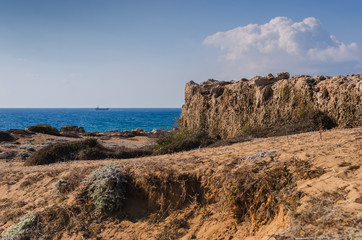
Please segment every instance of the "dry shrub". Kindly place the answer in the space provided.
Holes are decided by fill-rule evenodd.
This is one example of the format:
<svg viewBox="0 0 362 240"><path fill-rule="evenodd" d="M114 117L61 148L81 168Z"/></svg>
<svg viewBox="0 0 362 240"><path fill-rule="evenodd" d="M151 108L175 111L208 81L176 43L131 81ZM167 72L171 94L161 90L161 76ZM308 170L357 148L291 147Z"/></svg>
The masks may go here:
<svg viewBox="0 0 362 240"><path fill-rule="evenodd" d="M296 157L294 157L291 161L292 165L290 167L295 175L299 179L303 179L303 180L316 178L319 177L325 173L327 172L322 168L318 167L317 168L313 168L311 163L308 161L303 161Z"/></svg>
<svg viewBox="0 0 362 240"><path fill-rule="evenodd" d="M325 192L318 196L314 196L309 199L301 212L295 212L292 218L292 227L290 231L276 236L277 240L284 239L358 239L358 237L362 237L360 230L362 226L361 219L357 219L352 215L345 212L339 207L337 202L345 199L347 193L342 189L338 189L338 191L330 192Z"/></svg>
<svg viewBox="0 0 362 240"><path fill-rule="evenodd" d="M170 240L179 239L187 233L186 229L188 229L190 227L186 219L182 217L173 217L170 222L165 225L162 232L156 235L156 239L161 240Z"/></svg>
<svg viewBox="0 0 362 240"><path fill-rule="evenodd" d="M210 137L205 130L206 129L202 129L195 131L191 131L184 127L180 128L177 128L173 131L168 133L157 140L157 144L154 149L155 149L155 155L166 154L177 152L186 151L200 147L205 147L213 143L215 140Z"/></svg>
<svg viewBox="0 0 362 240"><path fill-rule="evenodd" d="M145 146L137 148L128 148L123 146L119 147L116 148L113 153L109 154L109 157L114 158L126 159L127 158L134 158L148 156L152 154L153 152L153 146L149 145L147 146Z"/></svg>
<svg viewBox="0 0 362 240"><path fill-rule="evenodd" d="M106 154L104 153L105 149L98 143L96 139L88 139L81 141L74 141L63 143L58 143L52 144L41 149L32 154L25 162L25 166L40 165L71 160L79 159L79 152L86 150L92 149L97 152L97 156L100 157L105 158ZM87 157L93 157L94 155L89 156L85 154L82 155L87 159Z"/></svg>
<svg viewBox="0 0 362 240"><path fill-rule="evenodd" d="M209 147L215 147L228 146L233 144L238 143L250 141L253 139L249 136L245 135L239 135L239 136L232 138L216 140L215 142L208 146Z"/></svg>
<svg viewBox="0 0 362 240"><path fill-rule="evenodd" d="M75 190L80 184L83 180L85 175L88 175L90 171L90 169L86 168L87 169L81 168L74 171L73 171L66 176L55 183L55 187L58 193L63 194L67 194Z"/></svg>
<svg viewBox="0 0 362 240"><path fill-rule="evenodd" d="M41 133L46 134L60 136L60 132L56 128L49 125L43 124L37 124L39 125L31 126L27 127L26 130L33 132Z"/></svg>
<svg viewBox="0 0 362 240"><path fill-rule="evenodd" d="M114 149L109 149L105 147L98 143L96 139L89 139L78 141L74 141L63 143L56 143L45 147L37 151L30 156L25 162L25 166L40 165L66 161L73 160L95 160L109 158L131 158L140 157L144 156L151 155L153 151L151 146L147 146L139 148L129 148L121 147Z"/></svg>
<svg viewBox="0 0 362 240"><path fill-rule="evenodd" d="M249 233L255 232L259 227L268 223L278 214L281 204L289 204L301 196L295 192L294 188L295 188L293 176L288 168L289 164L287 163L281 163L269 165L269 163L265 162L263 164L247 165L234 172L230 179L232 187L229 189L228 198L231 210L235 218L240 222L248 222Z"/></svg>

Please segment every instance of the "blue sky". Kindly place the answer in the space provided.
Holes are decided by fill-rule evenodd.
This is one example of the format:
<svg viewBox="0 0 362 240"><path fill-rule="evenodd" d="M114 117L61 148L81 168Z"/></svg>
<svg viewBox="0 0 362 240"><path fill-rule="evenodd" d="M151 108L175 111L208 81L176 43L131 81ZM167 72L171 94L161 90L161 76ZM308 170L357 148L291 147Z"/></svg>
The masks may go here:
<svg viewBox="0 0 362 240"><path fill-rule="evenodd" d="M362 0L330 1L287 0L243 1L214 1L210 0L158 1L64 0L60 1L38 0L0 0L0 107L93 107L97 105L107 107L181 107L184 100L184 85L191 80L201 82L211 78L222 80L237 80L243 77L288 71L292 74L328 75L361 73L362 19Z"/></svg>

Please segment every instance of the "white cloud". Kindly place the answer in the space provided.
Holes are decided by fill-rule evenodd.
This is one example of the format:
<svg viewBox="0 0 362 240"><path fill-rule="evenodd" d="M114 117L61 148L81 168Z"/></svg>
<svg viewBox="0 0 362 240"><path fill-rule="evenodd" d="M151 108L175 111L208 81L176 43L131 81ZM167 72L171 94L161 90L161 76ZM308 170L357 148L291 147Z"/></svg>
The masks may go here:
<svg viewBox="0 0 362 240"><path fill-rule="evenodd" d="M327 32L316 18L312 17L306 18L300 22L296 22L286 17L277 17L262 25L252 24L242 27L238 27L225 32L219 32L207 37L204 41L204 44L214 46L221 49L225 54L220 58L224 63L226 73L225 76L237 78L237 77L250 76L258 74L274 73L284 71L288 71L294 74L343 74L356 68L351 67L361 64L361 51L356 43L347 44L340 42L332 35Z"/></svg>

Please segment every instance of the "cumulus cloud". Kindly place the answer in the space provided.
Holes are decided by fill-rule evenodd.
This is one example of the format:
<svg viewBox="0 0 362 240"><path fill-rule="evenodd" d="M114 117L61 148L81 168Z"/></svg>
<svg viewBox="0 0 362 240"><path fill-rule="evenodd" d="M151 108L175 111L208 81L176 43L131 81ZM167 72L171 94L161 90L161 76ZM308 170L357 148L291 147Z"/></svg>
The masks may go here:
<svg viewBox="0 0 362 240"><path fill-rule="evenodd" d="M339 71L343 74L350 71L358 71L352 68L361 64L361 51L356 43L347 44L340 42L332 35L327 32L316 18L312 17L306 18L300 22L296 22L286 17L277 17L262 25L252 24L245 26L235 28L225 32L219 32L207 37L204 41L204 44L217 47L224 53L221 58L227 67L226 71L228 76L250 76L258 74L272 73L286 71L296 74L335 74Z"/></svg>

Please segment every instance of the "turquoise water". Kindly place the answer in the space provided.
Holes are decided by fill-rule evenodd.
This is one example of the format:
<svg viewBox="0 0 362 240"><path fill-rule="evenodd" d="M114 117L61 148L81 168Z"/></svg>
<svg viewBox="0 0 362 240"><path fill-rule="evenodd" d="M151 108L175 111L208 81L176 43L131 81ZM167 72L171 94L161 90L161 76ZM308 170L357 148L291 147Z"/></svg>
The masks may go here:
<svg viewBox="0 0 362 240"><path fill-rule="evenodd" d="M47 124L55 127L59 129L63 126L71 125L82 126L87 131L129 130L136 128L142 128L145 130L151 130L157 128L170 129L176 123L176 119L181 115L181 108L111 108L105 111L98 111L94 109L86 108L77 109L71 108L60 109L58 108L50 108L46 109L42 108L34 109L26 108L22 109L18 108L8 109L0 109L0 130L17 129L23 129L28 126L39 124Z"/></svg>

